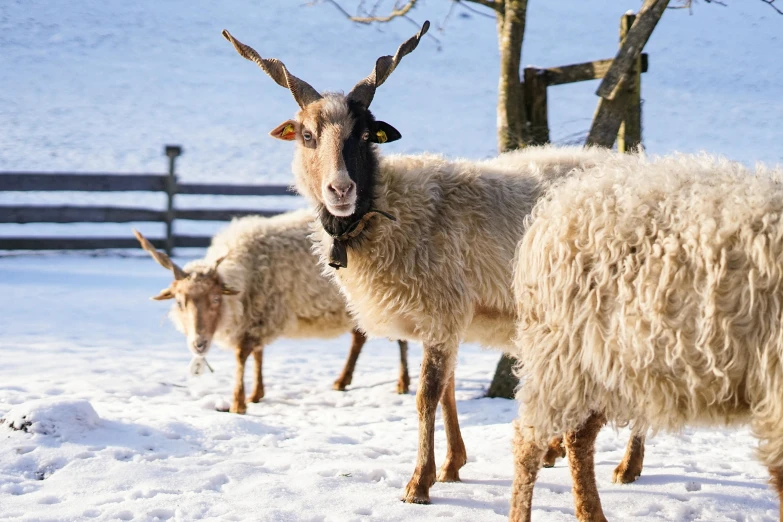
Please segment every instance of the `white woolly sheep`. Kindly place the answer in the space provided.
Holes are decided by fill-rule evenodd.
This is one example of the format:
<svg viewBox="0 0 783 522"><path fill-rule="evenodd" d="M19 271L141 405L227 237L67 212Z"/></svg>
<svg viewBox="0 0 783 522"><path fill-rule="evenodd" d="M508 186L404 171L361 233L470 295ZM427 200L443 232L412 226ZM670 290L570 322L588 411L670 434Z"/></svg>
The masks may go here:
<svg viewBox="0 0 783 522"><path fill-rule="evenodd" d="M256 362L255 386L249 400L257 403L264 395L262 360L264 347L280 338L328 338L352 332L353 338L349 356L341 375L334 384L334 389L343 390L351 381L355 364L366 338L356 327L346 309L345 301L338 288L320 273L317 257L312 253L308 227L314 216L308 211L296 211L269 218L253 216L233 220L229 226L215 236L204 258L189 263L182 269L135 231L136 237L157 262L174 273L174 282L152 299L159 300L176 299L169 315L176 327L187 336L188 347L194 355L205 356L213 341L235 351L237 364L233 402L229 412L245 413L244 368L247 359L252 352ZM399 341L401 360L400 373L397 386L399 393L407 393L409 382L407 370L407 341Z"/></svg>
<svg viewBox="0 0 783 522"><path fill-rule="evenodd" d="M783 491L783 199L783 186L777 180L781 174L758 167L754 171L726 160L705 156L678 155L656 159L620 155L555 185L533 210L529 227L518 248L514 284L519 320L517 351L523 384L518 393L520 415L515 441L515 477L510 520L529 521L534 482L549 435L566 432L578 520L605 521L596 487L593 461L595 437L604 422L648 426L654 430L677 431L688 425L709 426L748 423L760 442L758 456L769 469L779 496Z"/></svg>
<svg viewBox="0 0 783 522"><path fill-rule="evenodd" d="M339 284L360 327L371 335L422 340L424 355L417 396L420 424L417 466L402 499L407 502L429 503L429 490L436 479L434 455L434 426L437 403L441 402L448 447L446 460L436 478L440 481L456 481L467 458L458 423L454 393L454 368L460 341L472 341L499 348L511 348L515 327L515 303L512 293L512 264L515 248L525 229L525 218L550 180L574 170L597 164L613 154L607 150L545 149L512 153L487 161L448 160L436 155L380 157L376 145L400 139L400 133L389 124L376 120L368 109L376 89L417 44L429 25L425 23L419 33L401 45L395 56L380 57L372 74L358 83L348 95L317 92L312 86L291 74L279 60L261 58L256 51L223 32L241 56L255 62L280 85L289 88L301 109L294 120L286 121L270 133L277 138L297 142L293 167L297 189L314 204L319 216L313 238L328 272Z"/></svg>

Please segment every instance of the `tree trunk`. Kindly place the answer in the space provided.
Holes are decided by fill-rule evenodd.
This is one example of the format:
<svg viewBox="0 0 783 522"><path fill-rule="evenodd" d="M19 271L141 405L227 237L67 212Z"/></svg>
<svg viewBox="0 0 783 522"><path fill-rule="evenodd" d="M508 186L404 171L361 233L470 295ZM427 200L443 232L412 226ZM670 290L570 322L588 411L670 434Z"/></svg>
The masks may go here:
<svg viewBox="0 0 783 522"><path fill-rule="evenodd" d="M502 11L497 12L497 25L500 54L500 71L497 110L498 144L500 153L524 147L531 141L530 131L527 127L527 118L523 96L523 89L520 79L520 64L526 17L527 0L506 0ZM513 399L518 380L512 371L515 360L504 353L497 366L493 379L486 396Z"/></svg>
<svg viewBox="0 0 783 522"><path fill-rule="evenodd" d="M492 382L487 392L487 397L494 398L502 398L513 399L516 386L518 385L518 380L512 371L515 359L504 353L497 366L495 374Z"/></svg>
<svg viewBox="0 0 783 522"><path fill-rule="evenodd" d="M497 111L498 144L500 153L523 147L530 141L529 131L526 124L526 118L520 74L521 53L525 27L527 0L506 0L503 9L497 13L497 25L500 56L500 68Z"/></svg>

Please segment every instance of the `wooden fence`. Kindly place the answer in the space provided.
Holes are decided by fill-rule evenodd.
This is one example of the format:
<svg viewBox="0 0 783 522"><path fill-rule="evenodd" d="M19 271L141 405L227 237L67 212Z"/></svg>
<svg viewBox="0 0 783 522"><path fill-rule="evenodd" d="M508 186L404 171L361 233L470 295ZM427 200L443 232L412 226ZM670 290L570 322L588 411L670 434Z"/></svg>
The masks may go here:
<svg viewBox="0 0 783 522"><path fill-rule="evenodd" d="M172 255L174 247L207 247L212 237L178 235L174 233L174 220L227 221L237 216L252 215L274 215L280 212L257 209L175 209L175 195L295 196L286 186L179 183L175 171L176 158L182 154L182 147L170 145L164 148L169 164L168 174L103 174L0 172L0 192L53 191L98 192L161 192L166 194L166 209L103 206L49 205L0 205L0 223L107 223L156 222L165 224L165 237L149 239L154 245ZM129 231L127 237L100 238L82 237L0 237L0 250L80 250L138 248L138 243Z"/></svg>
<svg viewBox="0 0 783 522"><path fill-rule="evenodd" d="M547 88L552 86L606 78L616 61L616 58L542 69L533 67L525 68L523 74L523 85L527 122L531 135L532 144L541 145L550 142L548 118ZM648 55L641 52L631 66L627 80L623 81L623 94L611 102L601 101L595 115L593 126L597 124L604 126L607 110L612 110L611 117L618 116L617 128L608 131L611 137L600 139L596 138L592 128L587 140L589 144L611 147L616 138L620 152L630 151L641 143L641 74L648 71ZM626 14L621 17L620 42L622 48L628 33L636 18L634 14Z"/></svg>

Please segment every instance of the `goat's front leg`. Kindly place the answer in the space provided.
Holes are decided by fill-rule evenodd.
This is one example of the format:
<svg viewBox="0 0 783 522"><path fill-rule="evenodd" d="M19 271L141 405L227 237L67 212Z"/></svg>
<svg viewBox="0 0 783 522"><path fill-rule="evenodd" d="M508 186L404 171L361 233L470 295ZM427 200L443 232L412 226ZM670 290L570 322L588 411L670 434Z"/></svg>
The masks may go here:
<svg viewBox="0 0 783 522"><path fill-rule="evenodd" d="M600 430L606 422L603 414L593 413L577 430L567 432L564 438L567 450L573 485L573 493L576 508L575 512L577 520L581 522L607 522L603 513L596 482L594 464L595 441Z"/></svg>
<svg viewBox="0 0 783 522"><path fill-rule="evenodd" d="M356 363L367 338L363 333L355 329L352 332L352 342L349 355L341 374L334 383L333 388L334 390L345 391L346 386L351 384L353 372L354 372Z"/></svg>
<svg viewBox="0 0 783 522"><path fill-rule="evenodd" d="M235 352L237 363L235 378L235 383L233 401L229 411L233 413L244 414L247 408L246 406L244 382L245 363L252 350L247 343L242 342Z"/></svg>
<svg viewBox="0 0 783 522"><path fill-rule="evenodd" d="M412 477L406 487L405 494L402 500L409 503L430 504L429 489L435 483L436 475L436 468L434 454L434 430L436 410L448 380L453 371L454 363L456 359L457 343L441 344L433 344L425 343L418 390L416 399L419 418L419 438L417 464Z"/></svg>
<svg viewBox="0 0 783 522"><path fill-rule="evenodd" d="M459 426L455 395L455 377L453 369L441 399L441 405L447 441L447 453L445 461L438 474L437 480L441 482L460 482L459 469L465 465L467 461L467 455L464 443L461 434Z"/></svg>
<svg viewBox="0 0 783 522"><path fill-rule="evenodd" d="M256 376L254 388L249 400L253 403L257 403L265 396L263 380L263 346L256 348L253 352L254 358L255 360Z"/></svg>
<svg viewBox="0 0 783 522"><path fill-rule="evenodd" d="M509 522L530 522L534 487L546 448L536 442L534 433L532 428L524 428L519 425L518 421L514 421L513 426L514 431L513 446L513 451L515 466L514 478L512 487L511 506L509 517Z"/></svg>
<svg viewBox="0 0 783 522"><path fill-rule="evenodd" d="M400 350L400 371L397 386L397 392L400 394L407 394L409 391L410 379L408 371L408 342L400 339L398 342Z"/></svg>

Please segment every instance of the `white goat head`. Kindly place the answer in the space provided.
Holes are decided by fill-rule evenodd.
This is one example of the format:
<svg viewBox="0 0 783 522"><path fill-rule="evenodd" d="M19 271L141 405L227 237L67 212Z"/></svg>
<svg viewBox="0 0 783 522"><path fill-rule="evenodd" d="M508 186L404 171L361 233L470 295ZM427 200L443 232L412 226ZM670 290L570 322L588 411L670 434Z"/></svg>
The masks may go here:
<svg viewBox="0 0 783 522"><path fill-rule="evenodd" d="M294 167L297 189L315 205L325 229L334 236L342 235L352 229L373 208L374 186L378 168L377 144L391 142L401 138L401 134L389 124L375 119L369 109L377 87L384 83L403 57L413 51L430 26L426 21L419 32L401 45L394 56L383 56L377 60L373 72L359 83L346 95L335 93L320 93L304 81L292 75L280 60L261 58L255 50L237 40L224 30L223 36L230 41L241 56L256 63L280 85L289 89L300 108L294 119L286 121L270 132L273 137L288 141L296 141Z"/></svg>
<svg viewBox="0 0 783 522"><path fill-rule="evenodd" d="M202 271L185 271L177 265L164 253L156 250L152 244L140 233L135 230L133 232L143 248L163 267L172 271L174 278L171 284L151 299L156 300L175 299L176 303L173 307L170 316L181 331L186 335L188 348L195 355L204 356L209 349L222 314L224 296L233 296L239 293L222 282L217 269L226 256L221 257L210 267Z"/></svg>

